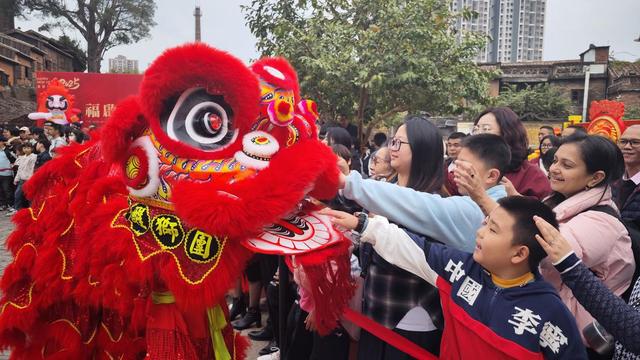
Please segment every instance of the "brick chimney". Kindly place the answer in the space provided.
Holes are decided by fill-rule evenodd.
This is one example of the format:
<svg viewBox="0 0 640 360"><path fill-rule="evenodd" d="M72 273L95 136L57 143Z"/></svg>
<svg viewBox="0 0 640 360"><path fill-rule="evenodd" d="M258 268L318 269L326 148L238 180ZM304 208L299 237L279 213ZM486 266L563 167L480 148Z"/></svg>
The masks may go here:
<svg viewBox="0 0 640 360"><path fill-rule="evenodd" d="M201 16L202 16L200 7L196 5L194 13L195 21L195 41L200 43L201 39Z"/></svg>

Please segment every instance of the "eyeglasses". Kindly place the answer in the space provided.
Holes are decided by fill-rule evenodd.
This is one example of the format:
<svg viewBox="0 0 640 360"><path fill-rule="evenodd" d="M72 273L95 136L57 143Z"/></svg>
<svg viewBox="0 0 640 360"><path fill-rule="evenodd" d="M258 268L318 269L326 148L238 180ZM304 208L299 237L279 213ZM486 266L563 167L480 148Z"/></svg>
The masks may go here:
<svg viewBox="0 0 640 360"><path fill-rule="evenodd" d="M390 150L395 151L399 151L402 145L403 144L409 144L409 142L406 142L401 140L397 138L392 138L389 143L389 146Z"/></svg>
<svg viewBox="0 0 640 360"><path fill-rule="evenodd" d="M631 145L632 148L636 148L640 147L640 140L632 139L619 139L618 142L619 147L623 148L627 146L627 145Z"/></svg>
<svg viewBox="0 0 640 360"><path fill-rule="evenodd" d="M376 155L375 154L372 158L372 163L375 165L385 163L390 163L390 157L384 158L382 158Z"/></svg>
<svg viewBox="0 0 640 360"><path fill-rule="evenodd" d="M549 149L553 148L553 144L541 144L540 147L542 149Z"/></svg>
<svg viewBox="0 0 640 360"><path fill-rule="evenodd" d="M478 134L489 133L492 131L492 127L490 125L486 125L478 126L480 125L475 125L472 130L472 133L473 135Z"/></svg>

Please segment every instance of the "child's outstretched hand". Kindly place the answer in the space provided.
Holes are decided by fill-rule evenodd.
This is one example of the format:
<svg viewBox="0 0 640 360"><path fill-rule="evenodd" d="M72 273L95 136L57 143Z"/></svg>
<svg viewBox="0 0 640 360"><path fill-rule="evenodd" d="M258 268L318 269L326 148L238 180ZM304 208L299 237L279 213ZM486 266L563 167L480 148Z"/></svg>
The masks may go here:
<svg viewBox="0 0 640 360"><path fill-rule="evenodd" d="M573 250L571 246L558 230L541 218L537 216L534 216L535 223L539 230L541 235L536 234L536 238L545 251L548 255L552 263L556 263L568 255Z"/></svg>
<svg viewBox="0 0 640 360"><path fill-rule="evenodd" d="M335 225L341 226L345 228L350 230L354 230L357 226L358 222L358 218L355 216L345 212L334 210L327 208L325 208L318 212L320 213L332 217L331 221Z"/></svg>

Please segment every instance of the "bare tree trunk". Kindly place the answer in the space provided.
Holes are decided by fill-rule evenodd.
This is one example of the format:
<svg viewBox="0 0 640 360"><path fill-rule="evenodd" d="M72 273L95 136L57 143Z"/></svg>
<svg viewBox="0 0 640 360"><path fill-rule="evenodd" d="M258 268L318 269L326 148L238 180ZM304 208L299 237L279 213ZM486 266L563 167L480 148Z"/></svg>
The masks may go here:
<svg viewBox="0 0 640 360"><path fill-rule="evenodd" d="M100 73L101 62L102 58L102 53L101 49L99 49L98 45L98 41L92 39L87 41L87 68L88 72L93 73Z"/></svg>
<svg viewBox="0 0 640 360"><path fill-rule="evenodd" d="M365 134L365 138L368 139L371 135L371 133L375 127L376 126L382 121L388 117L397 113L407 110L406 106L397 106L386 112L387 113L382 114L374 119L368 124Z"/></svg>
<svg viewBox="0 0 640 360"><path fill-rule="evenodd" d="M369 95L367 89L363 86L361 86L360 93L360 97L358 106L357 117L356 117L358 129L358 139L360 140L360 144L364 144L364 140L369 137L363 137L363 132L365 112L368 101Z"/></svg>

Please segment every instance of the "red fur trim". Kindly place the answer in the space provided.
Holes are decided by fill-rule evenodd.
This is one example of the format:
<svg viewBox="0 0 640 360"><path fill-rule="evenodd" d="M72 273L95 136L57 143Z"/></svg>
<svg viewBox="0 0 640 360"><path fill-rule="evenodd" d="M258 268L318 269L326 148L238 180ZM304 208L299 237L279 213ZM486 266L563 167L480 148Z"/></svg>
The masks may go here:
<svg viewBox="0 0 640 360"><path fill-rule="evenodd" d="M147 128L148 124L142 113L137 97L131 96L120 102L113 113L109 120L101 130L100 134L103 141L101 141L102 153L106 162L121 162L125 161L126 153L131 143Z"/></svg>
<svg viewBox="0 0 640 360"><path fill-rule="evenodd" d="M191 285L186 283L180 276L174 260L167 255L157 259L162 279L166 285L176 298L176 304L182 311L197 312L202 312L223 297L238 277L249 259L253 254L242 246L237 240L229 239L219 262L213 273L208 276L203 282L197 285Z"/></svg>
<svg viewBox="0 0 640 360"><path fill-rule="evenodd" d="M294 94L295 104L300 100L298 77L296 72L289 62L284 57L264 57L255 62L250 66L252 71L261 79L268 83L287 90L293 90ZM281 72L285 77L285 79L281 79L273 75L264 69L265 66L269 66Z"/></svg>
<svg viewBox="0 0 640 360"><path fill-rule="evenodd" d="M320 175L316 181L313 190L308 194L316 199L325 200L331 199L335 197L339 187L339 183L340 171L337 165L337 156L334 155L333 160L335 160L332 166L327 166L324 172Z"/></svg>
<svg viewBox="0 0 640 360"><path fill-rule="evenodd" d="M165 147L179 157L198 159L216 159L230 157L241 148L242 136L248 132L259 113L259 85L257 79L241 61L225 52L210 47L201 43L195 43L174 48L166 51L147 69L141 85L140 94L141 103L144 113L149 121L154 134ZM166 108L166 101L172 97L179 96L183 91L196 86L203 87L213 94L221 94L234 111L233 121L235 128L239 129L239 135L234 144L220 151L204 152L169 138L161 128L159 122L160 113L172 110Z"/></svg>
<svg viewBox="0 0 640 360"><path fill-rule="evenodd" d="M176 183L173 199L177 214L188 223L210 233L235 239L259 233L264 225L274 222L294 209L303 198L307 190L319 181L320 176L336 168L336 158L329 148L317 141L307 140L278 152L267 167L252 178L228 185ZM233 194L234 198L222 192Z"/></svg>

